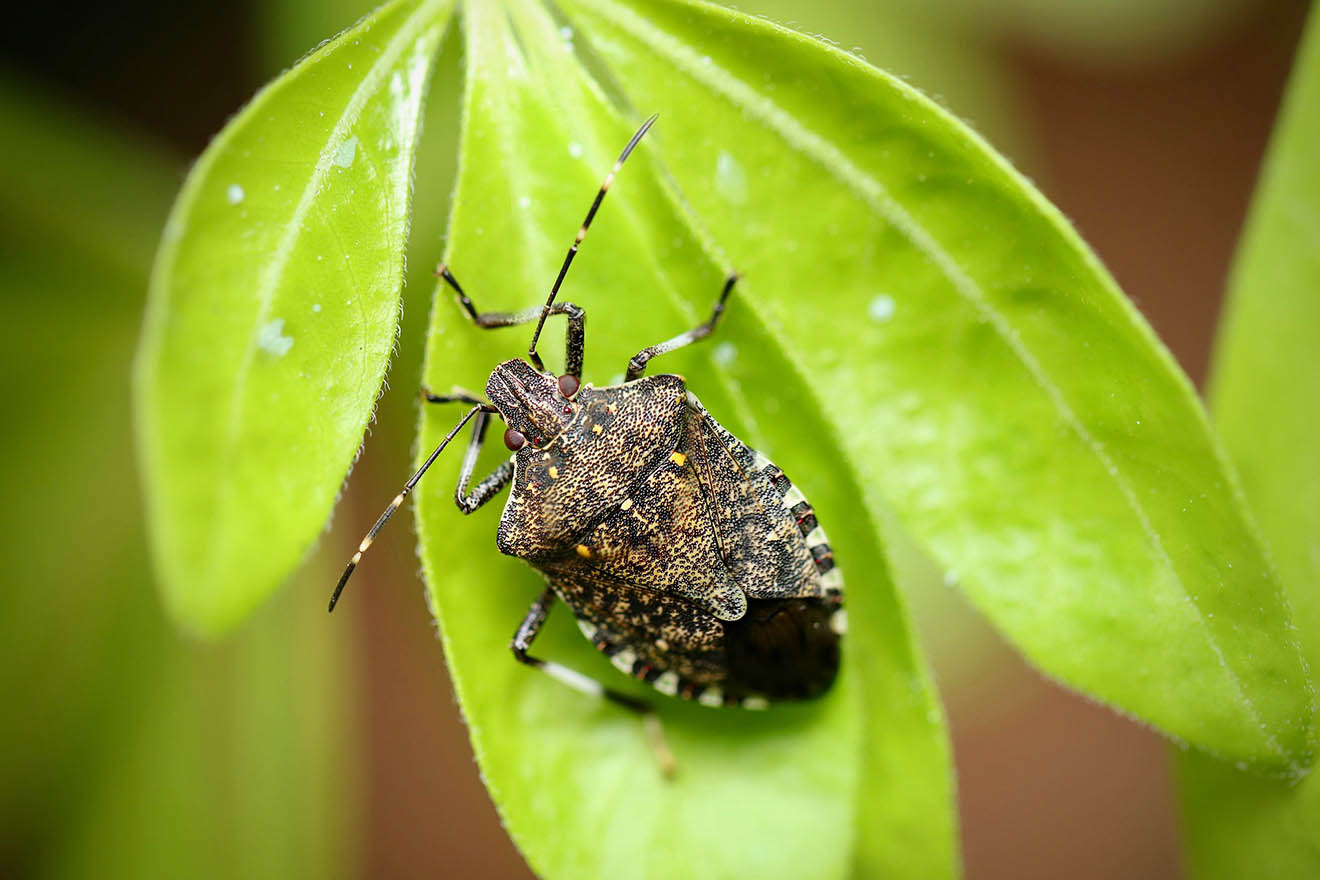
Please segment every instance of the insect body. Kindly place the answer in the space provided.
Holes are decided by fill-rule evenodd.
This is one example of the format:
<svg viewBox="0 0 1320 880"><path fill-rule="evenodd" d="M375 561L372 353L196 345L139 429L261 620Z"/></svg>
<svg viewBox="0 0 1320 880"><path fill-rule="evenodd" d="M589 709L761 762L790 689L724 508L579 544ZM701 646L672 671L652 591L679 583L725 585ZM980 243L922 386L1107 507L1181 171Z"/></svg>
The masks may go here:
<svg viewBox="0 0 1320 880"><path fill-rule="evenodd" d="M581 384L585 316L582 308L554 301L560 285L615 174L654 120L653 116L632 138L597 195L544 306L519 313L479 313L448 268L438 270L475 324L486 329L538 321L527 360L510 360L496 366L485 388L488 402L464 393L423 396L432 403L466 402L472 406L393 501L360 546L335 590L331 610L349 576L376 534L442 450L470 419L475 423L460 473L455 502L469 514L510 487L496 538L500 551L526 560L544 574L549 585L531 607L511 643L515 657L581 690L645 713L646 705L573 670L527 653L556 597L571 608L583 633L617 668L666 694L710 705L765 706L770 700L811 698L828 690L836 675L844 623L842 576L809 503L777 467L719 425L678 375L642 375L650 358L707 337L714 329L738 276L730 275L706 324L635 354L620 385L599 388ZM542 327L551 313L567 316L567 370L559 377L545 370L535 346ZM504 420L511 457L469 491L470 481L492 414Z"/></svg>

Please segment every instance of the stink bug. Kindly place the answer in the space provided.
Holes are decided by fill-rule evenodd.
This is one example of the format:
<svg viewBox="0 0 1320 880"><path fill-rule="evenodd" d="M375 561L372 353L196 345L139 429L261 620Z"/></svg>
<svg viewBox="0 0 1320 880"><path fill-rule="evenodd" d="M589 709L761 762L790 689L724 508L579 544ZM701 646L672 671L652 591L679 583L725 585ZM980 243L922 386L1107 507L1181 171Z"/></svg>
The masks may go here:
<svg viewBox="0 0 1320 880"><path fill-rule="evenodd" d="M720 426L678 375L642 375L650 359L705 338L714 331L738 276L730 274L705 324L641 351L630 359L623 384L598 388L581 383L585 314L576 304L555 301L561 284L616 174L656 118L652 117L633 135L596 195L543 306L514 313L479 312L447 266L437 269L475 326L488 329L537 322L526 360L512 359L496 366L485 388L489 402L466 393L422 394L429 403L463 402L472 406L401 490L360 544L330 599L331 611L363 553L437 457L469 420L474 425L454 496L461 511L471 514L511 485L496 537L500 552L527 560L549 583L520 624L510 644L515 658L577 689L647 714L647 704L602 685L586 675L528 653L556 597L570 606L585 637L620 670L665 694L712 706L765 707L770 700L811 698L827 691L836 676L844 627L843 580L823 531L804 496L775 465ZM563 314L567 318L566 371L557 376L545 369L536 346L547 316ZM468 490L492 414L505 421L504 441L513 456Z"/></svg>

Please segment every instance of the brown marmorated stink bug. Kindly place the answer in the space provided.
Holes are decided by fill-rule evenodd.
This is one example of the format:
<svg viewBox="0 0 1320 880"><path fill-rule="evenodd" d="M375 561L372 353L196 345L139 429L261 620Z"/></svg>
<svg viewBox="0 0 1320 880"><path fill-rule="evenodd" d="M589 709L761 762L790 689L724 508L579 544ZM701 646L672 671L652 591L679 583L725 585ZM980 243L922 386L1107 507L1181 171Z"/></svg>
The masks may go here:
<svg viewBox="0 0 1320 880"><path fill-rule="evenodd" d="M620 670L665 694L712 706L765 707L769 701L815 697L829 689L837 674L844 623L842 576L810 504L779 468L720 426L678 375L642 375L649 360L711 335L738 276L730 274L707 322L631 357L623 384L598 388L581 383L585 314L576 304L555 301L561 284L616 173L654 121L654 115L633 136L599 189L544 305L515 313L480 313L446 266L437 270L476 326L488 329L537 322L527 358L504 361L493 370L485 389L490 403L467 393L422 394L431 403L464 402L472 407L417 470L362 541L333 592L331 611L362 555L436 458L468 421L475 421L455 493L458 509L471 514L511 484L495 542L501 552L524 559L544 575L549 584L532 605L511 641L514 657L581 691L610 700L646 716L664 763L672 768L648 705L571 669L528 653L556 597L570 606L585 637ZM514 454L469 491L469 484L491 415L505 421L504 443ZM566 371L559 377L546 370L535 348L548 315L567 316Z"/></svg>

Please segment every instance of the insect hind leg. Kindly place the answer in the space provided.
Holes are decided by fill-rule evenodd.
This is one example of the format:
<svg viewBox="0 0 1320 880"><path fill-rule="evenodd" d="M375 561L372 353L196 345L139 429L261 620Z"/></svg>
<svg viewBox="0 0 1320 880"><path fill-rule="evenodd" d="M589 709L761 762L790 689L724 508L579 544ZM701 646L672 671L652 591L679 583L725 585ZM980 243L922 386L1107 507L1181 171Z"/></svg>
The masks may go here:
<svg viewBox="0 0 1320 880"><path fill-rule="evenodd" d="M515 658L521 663L538 668L557 680L587 695L606 698L623 707L639 714L648 714L653 711L650 705L645 701L607 689L596 680L560 664L531 656L528 651L548 616L549 610L556 597L553 588L547 587L530 608L511 641L510 646Z"/></svg>
<svg viewBox="0 0 1320 880"><path fill-rule="evenodd" d="M549 610L556 597L553 588L547 587L532 604L510 643L510 647L515 658L519 662L538 669L560 682L586 695L603 698L642 716L648 737L662 771L666 777L672 777L676 771L676 764L665 740L657 715L647 702L606 688L594 679L575 670L554 662L531 656L528 651L548 616Z"/></svg>
<svg viewBox="0 0 1320 880"><path fill-rule="evenodd" d="M723 288L708 320L689 331L657 344L644 349L631 358L628 365L625 381L633 381L642 375L648 362L655 356L673 351L705 338L713 333L723 313L726 301L736 283L741 277L736 271L727 276Z"/></svg>

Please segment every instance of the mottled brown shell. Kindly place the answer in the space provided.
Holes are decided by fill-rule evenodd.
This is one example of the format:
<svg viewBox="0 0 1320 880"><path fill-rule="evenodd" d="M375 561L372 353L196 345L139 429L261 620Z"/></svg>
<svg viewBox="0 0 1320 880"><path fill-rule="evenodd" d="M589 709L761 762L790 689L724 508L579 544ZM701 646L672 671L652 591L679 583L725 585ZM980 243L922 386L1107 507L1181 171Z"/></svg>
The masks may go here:
<svg viewBox="0 0 1320 880"><path fill-rule="evenodd" d="M544 573L558 596L572 607L585 634L618 668L668 693L709 704L761 705L768 699L812 697L826 690L836 676L843 623L841 576L809 504L778 468L717 424L677 375L655 375L610 388L581 387L571 401L560 399L563 428L539 448L527 445L514 454L515 474L497 537L500 552L524 558Z"/></svg>

